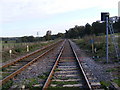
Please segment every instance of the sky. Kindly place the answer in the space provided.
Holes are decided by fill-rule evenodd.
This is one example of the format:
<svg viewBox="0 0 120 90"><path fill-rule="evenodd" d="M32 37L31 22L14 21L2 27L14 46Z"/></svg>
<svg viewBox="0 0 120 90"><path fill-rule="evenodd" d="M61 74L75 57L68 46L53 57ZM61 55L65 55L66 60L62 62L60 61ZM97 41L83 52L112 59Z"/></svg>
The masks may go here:
<svg viewBox="0 0 120 90"><path fill-rule="evenodd" d="M38 32L39 35L37 36L44 36L46 33L46 31L51 30L52 32L52 34L63 33L70 28L74 27L75 25L79 25L79 26L87 24L85 23L93 24L91 23L101 19L101 12L109 12L110 14L110 16L118 16L118 4L119 0L0 0L0 37L15 37L28 36L32 35L36 37Z"/></svg>

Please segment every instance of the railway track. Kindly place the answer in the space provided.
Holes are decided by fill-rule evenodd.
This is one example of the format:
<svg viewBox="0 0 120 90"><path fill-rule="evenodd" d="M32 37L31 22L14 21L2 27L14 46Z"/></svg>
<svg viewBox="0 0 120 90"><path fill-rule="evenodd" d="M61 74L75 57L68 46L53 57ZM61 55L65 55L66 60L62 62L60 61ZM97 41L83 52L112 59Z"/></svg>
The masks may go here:
<svg viewBox="0 0 120 90"><path fill-rule="evenodd" d="M57 50L56 46L57 48L58 46L60 51L59 54L54 55L57 57L54 60L54 65L52 64L50 64L50 68L48 69L52 71L48 74L48 78L43 80L45 81L41 83L42 82L38 83L42 85L40 85L39 84L40 90L42 86L42 90L51 89L72 89L86 89L91 90L98 89L102 89L101 85L97 80L97 78L93 77L93 75L89 69L88 68L90 67L87 67L86 63L80 61L78 57L77 56L77 51L73 49L75 48L73 44L74 43L69 40L64 40L64 43L63 40L62 40L47 46L34 52L27 55L15 61L8 64L2 66L2 73L3 77L1 81L0 80L0 85L2 85L8 81L11 80L18 74L22 71L26 69L27 67L31 65L35 62L37 63L36 61L44 56L49 55L48 52L52 51L53 49ZM38 84L35 84L31 86L33 87L37 85ZM29 89L27 86L25 87L28 89Z"/></svg>
<svg viewBox="0 0 120 90"><path fill-rule="evenodd" d="M92 90L93 88L90 82L89 81L87 76L76 54L76 53L68 40L66 40L66 43L65 41L58 56L56 59L56 61L46 81L43 87L43 90L56 88L56 89L60 88L64 89L65 88L70 89L68 88L79 89L87 89Z"/></svg>
<svg viewBox="0 0 120 90"><path fill-rule="evenodd" d="M2 75L2 80L0 81L0 85L2 85L11 79L22 71L24 70L29 66L35 62L40 58L44 56L49 52L53 50L56 46L60 46L58 45L64 40L61 40L57 42L42 48L43 49L40 49L34 52L22 57L23 58L20 58L17 60L2 66L0 69L2 69L2 73L1 71Z"/></svg>

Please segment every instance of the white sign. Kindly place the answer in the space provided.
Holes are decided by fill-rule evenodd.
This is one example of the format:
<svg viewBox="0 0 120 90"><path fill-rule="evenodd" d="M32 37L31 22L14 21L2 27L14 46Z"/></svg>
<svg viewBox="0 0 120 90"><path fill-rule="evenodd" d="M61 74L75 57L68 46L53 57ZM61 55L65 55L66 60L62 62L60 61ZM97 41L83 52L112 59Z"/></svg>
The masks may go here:
<svg viewBox="0 0 120 90"><path fill-rule="evenodd" d="M12 50L9 50L10 56L11 59Z"/></svg>
<svg viewBox="0 0 120 90"><path fill-rule="evenodd" d="M12 50L9 50L10 55L12 52Z"/></svg>
<svg viewBox="0 0 120 90"><path fill-rule="evenodd" d="M27 52L29 52L29 46L27 44Z"/></svg>

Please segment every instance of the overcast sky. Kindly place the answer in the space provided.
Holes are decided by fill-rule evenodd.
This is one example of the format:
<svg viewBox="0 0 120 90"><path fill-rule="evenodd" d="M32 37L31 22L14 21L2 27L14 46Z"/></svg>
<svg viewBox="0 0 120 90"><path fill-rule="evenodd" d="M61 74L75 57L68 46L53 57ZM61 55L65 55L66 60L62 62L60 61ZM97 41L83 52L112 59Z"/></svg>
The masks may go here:
<svg viewBox="0 0 120 90"><path fill-rule="evenodd" d="M56 34L59 32L63 32L63 33L70 28L75 26L76 25L84 25L87 23L91 23L97 20L100 20L101 16L100 17L101 12L110 12L110 16L118 16L118 1L120 0L0 0L0 28L0 36L5 37L11 37L27 36L31 35L36 36L37 34L37 32L39 32L39 36L43 36L45 35L47 30L51 30L52 32L52 34Z"/></svg>

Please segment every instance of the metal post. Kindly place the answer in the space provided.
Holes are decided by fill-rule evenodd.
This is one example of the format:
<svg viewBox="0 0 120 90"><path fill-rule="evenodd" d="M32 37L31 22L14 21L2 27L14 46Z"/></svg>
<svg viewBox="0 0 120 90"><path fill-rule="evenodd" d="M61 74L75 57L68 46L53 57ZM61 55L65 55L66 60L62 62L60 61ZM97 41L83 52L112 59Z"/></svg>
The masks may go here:
<svg viewBox="0 0 120 90"><path fill-rule="evenodd" d="M108 51L109 53L108 44L108 17L106 17L106 61L108 64Z"/></svg>

